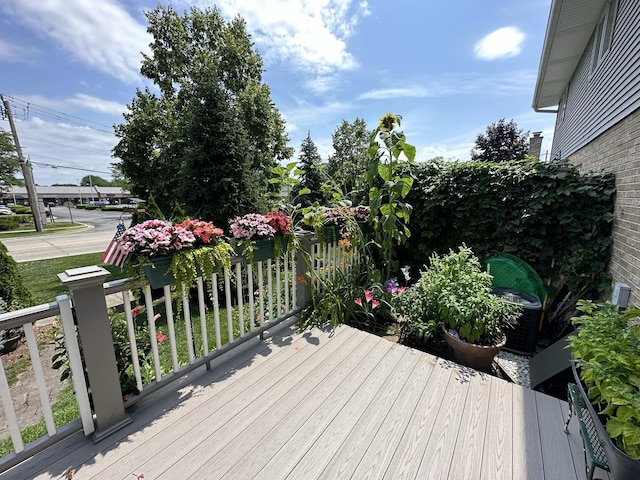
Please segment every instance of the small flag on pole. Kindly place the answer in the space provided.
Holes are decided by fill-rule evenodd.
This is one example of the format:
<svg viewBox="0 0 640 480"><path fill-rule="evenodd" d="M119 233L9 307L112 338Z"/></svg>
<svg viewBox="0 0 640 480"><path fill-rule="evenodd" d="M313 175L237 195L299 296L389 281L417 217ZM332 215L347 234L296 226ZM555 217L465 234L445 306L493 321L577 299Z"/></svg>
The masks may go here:
<svg viewBox="0 0 640 480"><path fill-rule="evenodd" d="M123 223L118 223L116 229L116 233L101 258L101 262L107 264L123 268L127 255L123 250L119 240L124 232L125 228Z"/></svg>

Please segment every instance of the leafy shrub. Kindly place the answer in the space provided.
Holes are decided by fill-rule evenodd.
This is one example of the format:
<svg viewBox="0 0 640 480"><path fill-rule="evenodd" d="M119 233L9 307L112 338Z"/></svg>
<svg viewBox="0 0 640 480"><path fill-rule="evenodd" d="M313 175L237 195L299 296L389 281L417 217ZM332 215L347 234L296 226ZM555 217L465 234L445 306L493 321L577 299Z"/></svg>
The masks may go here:
<svg viewBox="0 0 640 480"><path fill-rule="evenodd" d="M19 226L19 222L17 216L13 215L9 216L4 216L0 217L0 231L7 231L17 229Z"/></svg>
<svg viewBox="0 0 640 480"><path fill-rule="evenodd" d="M586 301L580 303L578 308L584 314L572 320L579 328L577 334L568 338L577 364L580 368L580 377L586 386L589 399L605 418L607 431L619 449L635 459L640 459L640 323L636 317L640 316L640 309L633 308L622 314L618 313L617 306L610 303L598 305Z"/></svg>
<svg viewBox="0 0 640 480"><path fill-rule="evenodd" d="M30 306L34 303L30 292L24 284L15 261L9 254L5 245L0 243L0 298L4 301L6 310L10 311Z"/></svg>
<svg viewBox="0 0 640 480"><path fill-rule="evenodd" d="M435 160L414 166L415 183L406 199L413 207L411 219L412 236L398 251L400 262L418 269L426 263L432 253L445 253L461 244L467 244L481 259L500 252L511 253L525 260L534 267L543 278L550 278L566 283L572 291L576 292L586 287L602 290L609 287L610 277L606 272L612 243L611 234L614 206L615 180L612 174L583 174L563 160L547 163L527 161L498 163L474 162L447 162Z"/></svg>

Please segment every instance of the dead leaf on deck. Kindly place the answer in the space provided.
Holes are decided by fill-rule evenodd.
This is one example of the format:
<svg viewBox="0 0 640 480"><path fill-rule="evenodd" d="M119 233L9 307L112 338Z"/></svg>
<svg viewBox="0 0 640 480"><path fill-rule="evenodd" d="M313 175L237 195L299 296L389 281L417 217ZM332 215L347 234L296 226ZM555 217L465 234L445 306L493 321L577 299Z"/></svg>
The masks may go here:
<svg viewBox="0 0 640 480"><path fill-rule="evenodd" d="M71 480L73 479L74 471L73 469L69 469L66 473L64 477L65 480Z"/></svg>

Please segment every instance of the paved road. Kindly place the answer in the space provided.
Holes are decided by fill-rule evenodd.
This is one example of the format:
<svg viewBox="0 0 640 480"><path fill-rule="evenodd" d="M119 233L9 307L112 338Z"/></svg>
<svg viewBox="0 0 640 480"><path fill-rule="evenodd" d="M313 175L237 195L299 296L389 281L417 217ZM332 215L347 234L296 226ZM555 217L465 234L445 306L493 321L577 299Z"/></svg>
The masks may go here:
<svg viewBox="0 0 640 480"><path fill-rule="evenodd" d="M114 235L116 226L121 217L121 212L110 212L77 210L72 208L71 213L74 222L85 224L87 228L81 231L23 237L9 238L1 240L15 261L20 262L61 257L71 255L99 252L103 252ZM57 221L70 221L70 211L65 207L52 207L52 212ZM130 214L124 214L122 217L127 227L130 222Z"/></svg>

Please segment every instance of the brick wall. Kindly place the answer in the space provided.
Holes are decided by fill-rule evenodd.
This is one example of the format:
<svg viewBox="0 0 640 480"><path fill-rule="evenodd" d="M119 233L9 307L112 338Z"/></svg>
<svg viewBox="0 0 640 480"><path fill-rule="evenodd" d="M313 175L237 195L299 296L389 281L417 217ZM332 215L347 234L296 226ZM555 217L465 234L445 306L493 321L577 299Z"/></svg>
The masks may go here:
<svg viewBox="0 0 640 480"><path fill-rule="evenodd" d="M568 157L573 164L580 166L583 171L599 171L604 170L615 174L617 191L616 198L612 257L609 269L615 282L627 283L631 288L630 303L640 307L640 108L618 123L581 149Z"/></svg>

